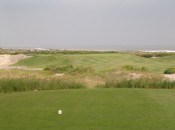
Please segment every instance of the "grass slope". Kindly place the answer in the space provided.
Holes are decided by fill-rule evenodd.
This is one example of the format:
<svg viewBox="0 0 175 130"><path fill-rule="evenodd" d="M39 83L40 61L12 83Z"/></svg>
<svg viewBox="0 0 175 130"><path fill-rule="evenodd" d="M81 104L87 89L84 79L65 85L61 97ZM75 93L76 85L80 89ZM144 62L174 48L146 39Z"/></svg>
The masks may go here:
<svg viewBox="0 0 175 130"><path fill-rule="evenodd" d="M92 67L97 70L103 70L116 68L121 69L122 67L123 66L128 65L132 65L136 67L146 67L149 71L163 73L165 69L172 67L174 67L175 62L174 57L175 59L175 56L171 56L161 57L156 59L150 58L146 58L129 54L123 54L117 53L119 54L74 54L70 55L58 54L53 54L43 55L39 54L37 55L33 55L35 56L28 59L25 59L21 61L19 61L16 65L26 66L33 67L45 67L48 65L54 65L63 66L67 65L82 66L88 66Z"/></svg>
<svg viewBox="0 0 175 130"><path fill-rule="evenodd" d="M152 130L175 129L175 100L174 96L175 90L165 90L131 89L84 89L80 90L69 90L51 91L27 92L15 93L0 95L0 129L5 130L40 130L38 129L47 130L45 129L54 130L101 130L132 129L137 130L148 129ZM63 115L57 115L57 109L63 109Z"/></svg>

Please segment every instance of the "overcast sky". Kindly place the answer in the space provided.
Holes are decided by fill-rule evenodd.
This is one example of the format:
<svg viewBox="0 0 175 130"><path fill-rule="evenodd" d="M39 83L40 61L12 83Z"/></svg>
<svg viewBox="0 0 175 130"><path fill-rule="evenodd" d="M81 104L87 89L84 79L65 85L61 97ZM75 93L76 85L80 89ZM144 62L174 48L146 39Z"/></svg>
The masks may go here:
<svg viewBox="0 0 175 130"><path fill-rule="evenodd" d="M146 49L175 49L175 0L0 0L0 47L32 48L33 47L56 48L89 49L87 48L96 49L123 49L127 50Z"/></svg>

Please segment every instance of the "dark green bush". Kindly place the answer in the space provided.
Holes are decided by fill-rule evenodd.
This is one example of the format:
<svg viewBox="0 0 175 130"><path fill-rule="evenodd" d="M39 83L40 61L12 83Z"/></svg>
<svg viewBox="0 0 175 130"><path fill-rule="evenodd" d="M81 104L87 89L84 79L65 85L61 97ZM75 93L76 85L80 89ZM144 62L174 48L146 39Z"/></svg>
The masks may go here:
<svg viewBox="0 0 175 130"><path fill-rule="evenodd" d="M47 70L55 73L61 73L70 72L75 68L71 65L63 66L59 66L51 65L49 66L48 66L43 70Z"/></svg>
<svg viewBox="0 0 175 130"><path fill-rule="evenodd" d="M78 73L82 73L80 74L85 73L94 72L93 68L89 67L82 67L84 66L75 67L72 65L65 66L59 67L60 66L49 65L51 66L47 66L44 70L46 70L56 73L69 73L73 74Z"/></svg>
<svg viewBox="0 0 175 130"><path fill-rule="evenodd" d="M139 52L141 53L136 53L137 56L140 56L146 58L158 57L162 57L175 55L175 53L159 52Z"/></svg>
<svg viewBox="0 0 175 130"><path fill-rule="evenodd" d="M141 72L146 71L147 71L147 68L143 66L144 67L136 67L132 65L126 65L122 67L124 69L130 71L143 71Z"/></svg>
<svg viewBox="0 0 175 130"><path fill-rule="evenodd" d="M175 74L175 68L169 68L165 70L164 73L165 74Z"/></svg>

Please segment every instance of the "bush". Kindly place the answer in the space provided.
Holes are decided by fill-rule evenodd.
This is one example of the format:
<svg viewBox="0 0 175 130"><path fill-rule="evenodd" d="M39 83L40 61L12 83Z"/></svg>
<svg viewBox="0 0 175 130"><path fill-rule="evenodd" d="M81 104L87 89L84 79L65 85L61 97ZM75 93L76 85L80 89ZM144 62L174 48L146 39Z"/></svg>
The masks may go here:
<svg viewBox="0 0 175 130"><path fill-rule="evenodd" d="M130 65L126 65L122 67L124 69L130 71L143 71L141 72L146 71L147 71L147 68L143 66L144 67L137 67Z"/></svg>
<svg viewBox="0 0 175 130"><path fill-rule="evenodd" d="M80 74L85 73L94 72L93 68L89 67L82 67L84 66L75 67L72 65L65 66L59 67L60 66L49 65L51 66L47 66L44 70L46 70L56 73L69 73L73 74L78 73L82 73Z"/></svg>
<svg viewBox="0 0 175 130"><path fill-rule="evenodd" d="M175 68L169 68L165 70L164 73L165 74L175 74Z"/></svg>
<svg viewBox="0 0 175 130"><path fill-rule="evenodd" d="M140 56L146 58L158 57L162 57L175 55L175 53L159 52L140 52L138 53L139 52L135 53L135 55Z"/></svg>
<svg viewBox="0 0 175 130"><path fill-rule="evenodd" d="M66 72L70 72L75 68L71 65L64 66L58 67L60 66L49 65L51 66L47 66L44 70L46 70L56 73L62 73Z"/></svg>

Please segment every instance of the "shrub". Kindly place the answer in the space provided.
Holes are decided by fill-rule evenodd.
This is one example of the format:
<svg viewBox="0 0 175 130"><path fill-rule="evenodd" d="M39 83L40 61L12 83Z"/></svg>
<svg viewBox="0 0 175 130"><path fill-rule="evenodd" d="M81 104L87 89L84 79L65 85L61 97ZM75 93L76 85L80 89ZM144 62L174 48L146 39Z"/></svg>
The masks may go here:
<svg viewBox="0 0 175 130"><path fill-rule="evenodd" d="M126 65L122 67L124 69L130 71L143 71L141 72L146 71L147 71L147 68L143 66L144 67L137 67L130 65Z"/></svg>
<svg viewBox="0 0 175 130"><path fill-rule="evenodd" d="M175 68L169 68L165 70L164 73L165 74L175 74Z"/></svg>
<svg viewBox="0 0 175 130"><path fill-rule="evenodd" d="M63 66L60 67L60 66L49 65L51 66L47 66L44 70L46 70L56 73L70 72L75 68L71 65Z"/></svg>
<svg viewBox="0 0 175 130"><path fill-rule="evenodd" d="M71 72L72 74L75 73L82 73L80 74L86 73L90 73L96 71L91 67L85 67L82 66L74 68Z"/></svg>
<svg viewBox="0 0 175 130"><path fill-rule="evenodd" d="M146 58L158 57L162 57L175 55L175 53L159 52L138 52L140 53L135 53L135 55L140 56Z"/></svg>
<svg viewBox="0 0 175 130"><path fill-rule="evenodd" d="M134 70L134 66L130 65L126 65L122 67L123 69L130 70Z"/></svg>
<svg viewBox="0 0 175 130"><path fill-rule="evenodd" d="M75 67L72 65L65 66L59 67L60 66L49 65L51 66L47 66L44 70L46 70L56 73L69 73L73 74L78 73L82 73L80 74L85 73L94 72L93 68L89 67L82 67L84 66Z"/></svg>

